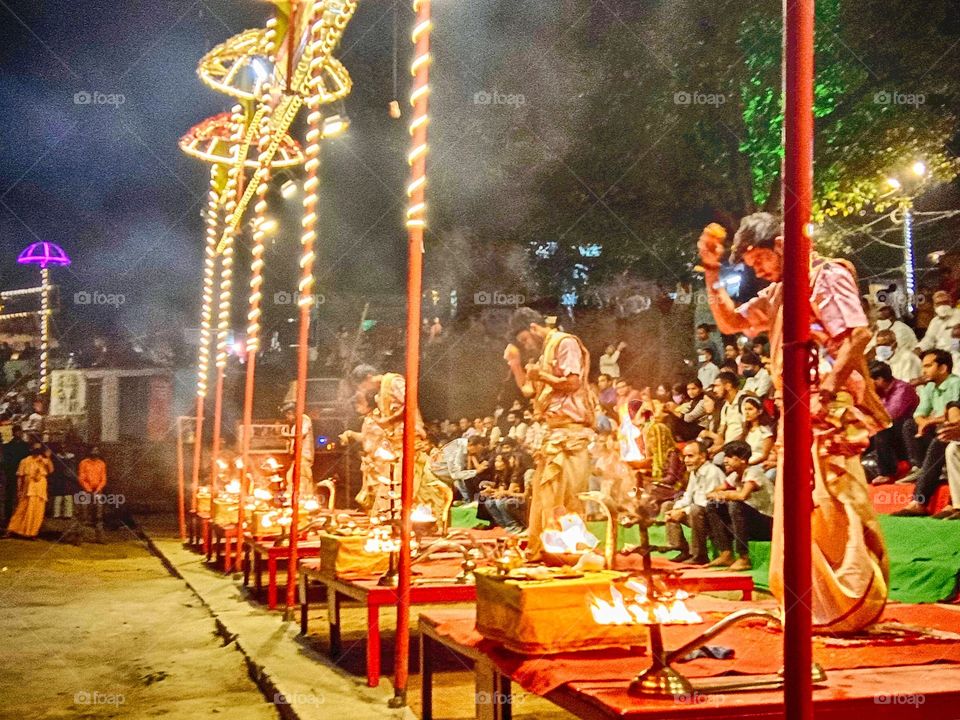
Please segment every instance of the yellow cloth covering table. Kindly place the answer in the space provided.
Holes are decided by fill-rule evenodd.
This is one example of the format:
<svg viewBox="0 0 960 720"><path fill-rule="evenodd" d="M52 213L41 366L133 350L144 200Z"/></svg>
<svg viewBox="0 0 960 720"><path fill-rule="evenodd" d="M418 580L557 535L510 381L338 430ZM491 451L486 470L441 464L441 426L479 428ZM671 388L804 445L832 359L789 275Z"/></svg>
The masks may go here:
<svg viewBox="0 0 960 720"><path fill-rule="evenodd" d="M549 654L612 647L646 647L649 635L645 626L599 625L593 619L589 605L594 596L609 601L611 581L624 577L623 573L604 571L586 573L582 577L537 581L505 579L492 570L478 569L475 574L477 587L477 629L485 638L497 642L513 652L528 654Z"/></svg>

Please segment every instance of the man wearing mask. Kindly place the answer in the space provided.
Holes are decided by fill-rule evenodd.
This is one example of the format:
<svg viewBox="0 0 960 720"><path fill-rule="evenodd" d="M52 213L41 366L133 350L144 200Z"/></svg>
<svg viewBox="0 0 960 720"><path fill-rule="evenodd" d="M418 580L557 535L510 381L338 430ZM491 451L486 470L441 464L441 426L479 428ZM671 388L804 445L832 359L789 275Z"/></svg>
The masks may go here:
<svg viewBox="0 0 960 720"><path fill-rule="evenodd" d="M904 433L904 425L911 420L914 412L919 404L919 397L913 385L895 377L887 364L879 361L875 361L869 365L869 371L877 391L892 421L892 426L877 433L872 439L872 445L877 457L878 476L872 480L872 484L877 485L893 482L896 476L898 461L909 459Z"/></svg>
<svg viewBox="0 0 960 720"><path fill-rule="evenodd" d="M927 351L935 349L951 351L952 329L955 325L960 324L960 312L953 305L951 296L946 291L940 290L934 293L933 300L935 316L931 321L924 336L919 342L916 349L917 354L922 358Z"/></svg>
<svg viewBox="0 0 960 720"><path fill-rule="evenodd" d="M714 359L720 355L718 349L722 344L722 338L711 325L704 323L697 326L695 332L695 346L698 352L709 347L714 353Z"/></svg>
<svg viewBox="0 0 960 720"><path fill-rule="evenodd" d="M909 350L900 347L898 339L893 330L880 330L876 335L875 357L877 361L885 363L889 366L894 378L898 380L910 383L920 378L922 374L922 364L919 357Z"/></svg>
<svg viewBox="0 0 960 720"><path fill-rule="evenodd" d="M709 346L698 351L698 359L699 367L697 375L702 387L707 388L711 387L719 374L720 370L716 363L715 351Z"/></svg>
<svg viewBox="0 0 960 720"><path fill-rule="evenodd" d="M898 320L892 307L888 305L881 305L877 311L877 318L874 324L874 336L867 348L868 351L879 343L878 334L883 331L892 331L901 349L911 352L917 347L917 336L912 329L902 321Z"/></svg>
<svg viewBox="0 0 960 720"><path fill-rule="evenodd" d="M761 399L767 398L771 394L773 386L771 376L762 363L761 358L751 351L744 351L741 357L742 375L745 379L742 391L746 394L752 394Z"/></svg>

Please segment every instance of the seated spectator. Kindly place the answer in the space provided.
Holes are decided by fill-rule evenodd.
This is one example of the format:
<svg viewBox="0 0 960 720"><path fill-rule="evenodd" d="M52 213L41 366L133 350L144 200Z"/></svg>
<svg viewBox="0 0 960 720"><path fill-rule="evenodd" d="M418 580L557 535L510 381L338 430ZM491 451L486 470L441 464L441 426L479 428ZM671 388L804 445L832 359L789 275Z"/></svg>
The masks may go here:
<svg viewBox="0 0 960 720"><path fill-rule="evenodd" d="M888 305L881 305L877 310L877 318L874 324L874 335L867 347L867 351L882 343L878 335L882 332L889 331L893 333L897 343L902 351L912 352L916 347L918 343L916 335L908 325L897 319L894 309ZM878 356L879 361L888 361Z"/></svg>
<svg viewBox="0 0 960 720"><path fill-rule="evenodd" d="M751 351L745 351L741 356L740 362L742 370L742 375L745 379L742 389L742 393L749 393L761 399L767 398L771 394L773 387L771 376L764 366L760 357Z"/></svg>
<svg viewBox="0 0 960 720"><path fill-rule="evenodd" d="M944 468L946 443L937 438L937 427L944 422L947 404L960 400L960 377L952 374L953 362L951 355L947 350L927 350L923 355L923 376L929 382L920 389L920 401L913 418L905 423L905 439L914 465L921 466L899 482L916 482L912 499L906 507L891 514L897 516L915 517L929 515L926 506L941 483L941 474Z"/></svg>
<svg viewBox="0 0 960 720"><path fill-rule="evenodd" d="M724 345L724 352L723 361L725 362L730 361L737 362L739 358L740 350L736 343L728 343Z"/></svg>
<svg viewBox="0 0 960 720"><path fill-rule="evenodd" d="M525 502L524 483L523 477L512 468L506 455L499 453L494 456L492 477L489 481L485 481L480 489L479 498L495 524L505 528L510 532L519 533L524 531Z"/></svg>
<svg viewBox="0 0 960 720"><path fill-rule="evenodd" d="M502 432L497 425L493 416L488 416L483 418L480 432L480 436L487 439L489 447L495 447L502 436Z"/></svg>
<svg viewBox="0 0 960 720"><path fill-rule="evenodd" d="M744 424L745 433L743 439L751 449L751 454L748 465L763 468L773 460L775 469L775 455L773 451L775 437L774 422L766 412L760 399L751 395L742 396L740 403Z"/></svg>
<svg viewBox="0 0 960 720"><path fill-rule="evenodd" d="M759 357L766 363L769 359L769 350L765 336L760 335L753 339L751 346L751 351Z"/></svg>
<svg viewBox="0 0 960 720"><path fill-rule="evenodd" d="M717 364L717 357L715 351L712 347L703 347L698 352L698 367L697 376L703 388L707 388L711 387L719 374L720 370Z"/></svg>
<svg viewBox="0 0 960 720"><path fill-rule="evenodd" d="M467 433L473 434L471 425L469 419L463 416L458 423L459 433L461 437L468 437Z"/></svg>
<svg viewBox="0 0 960 720"><path fill-rule="evenodd" d="M618 507L626 506L630 491L636 487L636 477L633 470L624 462L620 454L620 448L616 433L612 431L598 433L590 448L592 468L589 484L590 491L597 491L609 498ZM599 509L593 501L587 503L588 519L604 519Z"/></svg>
<svg viewBox="0 0 960 720"><path fill-rule="evenodd" d="M707 516L711 539L720 555L708 564L714 566L729 566L730 570L739 571L752 569L749 553L749 540L770 540L772 535L774 496L773 482L759 466L749 464L752 452L747 442L739 441L724 445L724 468L728 474L724 486L708 494Z"/></svg>
<svg viewBox="0 0 960 720"><path fill-rule="evenodd" d="M439 478L451 481L459 497L459 503L469 503L475 500L481 481L485 479L489 469L489 463L486 457L487 451L487 440L476 436L469 438L457 438L445 445L441 451L442 461L431 468Z"/></svg>
<svg viewBox="0 0 960 720"><path fill-rule="evenodd" d="M714 358L718 357L718 350L721 339L719 333L715 333L715 327L705 323L697 326L695 330L695 346L698 351L706 348L710 348Z"/></svg>
<svg viewBox="0 0 960 720"><path fill-rule="evenodd" d="M684 442L696 439L700 432L709 427L710 418L705 408L705 401L703 388L699 381L695 379L686 384L686 401L679 404L673 409L672 413L676 420L674 432L678 439Z"/></svg>
<svg viewBox="0 0 960 720"><path fill-rule="evenodd" d="M940 290L934 293L933 300L935 317L931 320L926 332L918 344L916 351L922 358L924 353L936 349L950 351L952 339L952 329L955 325L960 324L960 312L954 307L952 299L948 292Z"/></svg>
<svg viewBox="0 0 960 720"><path fill-rule="evenodd" d="M720 425L718 431L713 434L713 444L708 451L711 456L721 451L723 445L736 440L742 440L744 436L743 418L739 410L738 397L740 392L738 376L728 371L722 371L713 385L714 395L723 400L724 404L720 410Z"/></svg>
<svg viewBox="0 0 960 720"><path fill-rule="evenodd" d="M871 483L878 485L893 482L896 476L898 461L909 459L904 433L906 424L912 417L919 404L919 397L913 385L895 377L890 366L882 362L874 361L870 366L869 371L875 387L893 424L872 437L872 449L876 452L878 475Z"/></svg>
<svg viewBox="0 0 960 720"><path fill-rule="evenodd" d="M708 502L708 494L724 485L725 475L721 469L708 461L705 449L699 442L690 442L683 449L683 460L688 472L686 489L681 497L675 501L667 501L661 508L666 521L667 541L671 548L680 551L673 561L704 565L708 562L707 549L707 524L706 509ZM692 536L689 544L681 530L684 523L692 529Z"/></svg>
<svg viewBox="0 0 960 720"><path fill-rule="evenodd" d="M613 383L613 379L604 373L602 373L598 376L597 387L599 401L602 407L611 412L617 401L617 393Z"/></svg>
<svg viewBox="0 0 960 720"><path fill-rule="evenodd" d="M922 376L922 363L915 353L899 346L899 341L892 330L883 330L876 333L876 339L875 354L876 360L888 364L892 374L895 379L911 383Z"/></svg>
<svg viewBox="0 0 960 720"><path fill-rule="evenodd" d="M952 402L947 405L946 414L946 420L938 429L938 439L948 443L945 453L948 482L950 490L950 501L942 510L931 517L938 519L960 520L960 402Z"/></svg>
<svg viewBox="0 0 960 720"><path fill-rule="evenodd" d="M657 399L642 408L640 415L643 420L641 430L645 453L645 459L638 465L642 470L655 480L659 480L663 476L667 463L669 452L677 446L672 431L666 421L670 417L664 404Z"/></svg>

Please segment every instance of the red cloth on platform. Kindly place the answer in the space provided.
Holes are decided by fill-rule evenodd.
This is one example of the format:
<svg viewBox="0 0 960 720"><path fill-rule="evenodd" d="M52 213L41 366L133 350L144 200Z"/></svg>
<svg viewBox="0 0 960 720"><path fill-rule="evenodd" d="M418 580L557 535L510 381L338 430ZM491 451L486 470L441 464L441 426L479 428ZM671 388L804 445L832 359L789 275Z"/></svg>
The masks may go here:
<svg viewBox="0 0 960 720"><path fill-rule="evenodd" d="M474 611L447 610L428 613L437 621L436 630L460 644L479 649L488 655L501 672L509 676L526 691L542 695L570 682L628 681L650 665L649 656L616 649L569 653L546 656L526 656L513 653L482 637L475 629ZM832 638L814 637L814 659L827 670L947 663L960 663L960 643L955 639L938 639L907 631L902 638L889 633L876 637L852 638L853 645L835 646ZM709 644L733 648L735 657L729 660L699 659L675 665L689 678L708 677L726 674L772 674L782 668L782 632L758 619L740 624L712 639ZM893 605L886 608L880 624L895 623L927 629L955 632L960 628L960 610L942 605ZM755 604L710 601L706 602L720 611L704 611L705 604L691 601L690 605L701 614L705 623L691 626L666 626L663 631L666 649L675 648L695 637L734 608L759 607Z"/></svg>

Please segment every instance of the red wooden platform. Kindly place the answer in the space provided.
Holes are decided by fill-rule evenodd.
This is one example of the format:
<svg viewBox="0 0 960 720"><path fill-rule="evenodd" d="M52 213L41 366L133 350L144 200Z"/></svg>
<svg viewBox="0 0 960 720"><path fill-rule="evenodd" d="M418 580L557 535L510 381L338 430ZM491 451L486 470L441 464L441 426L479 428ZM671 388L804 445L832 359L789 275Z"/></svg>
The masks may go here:
<svg viewBox="0 0 960 720"><path fill-rule="evenodd" d="M892 483L878 486L871 485L868 490L875 509L880 514L890 514L905 507L911 501L914 490L914 484L898 484ZM930 515L938 512L950 503L950 494L948 485L944 484L937 489L930 504L927 505Z"/></svg>
<svg viewBox="0 0 960 720"><path fill-rule="evenodd" d="M378 586L378 579L342 579L321 571L319 560L307 560L300 564L299 587L301 610L301 634L307 634L309 609L308 582L315 581L326 586L331 657L337 657L342 651L340 627L340 612L342 603L346 598L358 602L366 609L368 629L366 644L366 670L368 687L378 687L381 673L379 611L382 606L396 606L398 597L397 588ZM415 581L410 590L410 605L470 602L476 600L476 588L474 584L456 584L452 581L455 571L447 578L432 577L423 584Z"/></svg>
<svg viewBox="0 0 960 720"><path fill-rule="evenodd" d="M266 563L268 579L267 592L267 602L269 610L275 610L278 600L278 569L281 561L288 561L290 556L290 548L288 543L276 545L277 537L252 537L248 534L244 540L244 550L242 564L244 586L248 586L251 572L254 576L254 588L258 598L262 590L262 578L264 561ZM298 555L302 558L317 558L320 553L320 541L301 540L298 544Z"/></svg>
<svg viewBox="0 0 960 720"><path fill-rule="evenodd" d="M630 697L627 691L631 676L649 664L649 658L616 650L566 654L557 658L530 658L514 655L482 639L473 629L475 617L465 610L433 610L420 614L423 707L422 720L433 720L432 687L438 649L442 647L473 661L477 696L476 717L485 720L509 720L514 700L511 689L513 680L581 718L604 720L619 718L670 720L778 720L784 717L782 690L701 692L664 699ZM915 633L903 638L893 634L845 645L824 638L815 641L815 659L826 668L827 678L815 687L814 698L817 720L846 720L863 715L873 720L952 720L960 717L960 648L956 642ZM735 671L748 674L776 672L782 658L782 633L750 627L721 634L709 643L734 646L737 660L696 660L674 666L701 687ZM960 610L949 606L893 606L884 614L884 621L951 631L960 627ZM665 638L668 648L696 635L703 627L665 627ZM726 613L743 603L719 603L717 607Z"/></svg>

